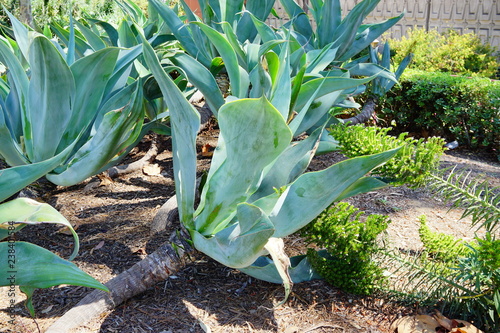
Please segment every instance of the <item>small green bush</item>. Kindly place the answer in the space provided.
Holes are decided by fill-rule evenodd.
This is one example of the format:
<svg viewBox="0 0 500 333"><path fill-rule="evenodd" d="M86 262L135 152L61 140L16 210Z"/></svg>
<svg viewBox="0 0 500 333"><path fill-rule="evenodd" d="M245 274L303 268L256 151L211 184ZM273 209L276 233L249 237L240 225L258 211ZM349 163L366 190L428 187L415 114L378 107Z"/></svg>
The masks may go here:
<svg viewBox="0 0 500 333"><path fill-rule="evenodd" d="M413 61L409 68L417 69L432 72L446 72L455 74L476 75L484 77L494 78L500 64L497 62L497 50L488 44L483 44L479 37L475 33L461 34L451 29L445 33L441 34L436 30L431 30L427 31L422 28L413 28L407 33L407 37L403 37L399 40L391 40L390 43L394 52L393 60L399 64L408 53L414 53Z"/></svg>
<svg viewBox="0 0 500 333"><path fill-rule="evenodd" d="M427 219L425 215L423 215L418 219L420 220L419 235L426 252L435 259L445 262L451 262L456 261L458 257L465 256L470 250L467 244L460 239L458 239L451 235L431 231L427 224Z"/></svg>
<svg viewBox="0 0 500 333"><path fill-rule="evenodd" d="M422 139L417 140L412 138L407 137L407 133L402 133L397 137L386 135L391 128L367 127L362 125L350 126L340 124L330 128L330 134L340 143L342 152L349 157L363 156L378 153L399 147L402 147L396 156L380 167L372 172L390 181L394 185L399 185L406 184L416 187L424 185L430 173L434 171L439 163L439 159L444 150L444 142L441 138L435 137L429 138L426 142Z"/></svg>
<svg viewBox="0 0 500 333"><path fill-rule="evenodd" d="M400 81L400 85L393 88L387 95L380 105L379 117L385 122L391 124L400 131L406 131L424 136L432 135L445 137L448 141L457 140L460 145L475 148L488 148L500 155L500 81L494 81L484 78L469 78L449 75L444 73L433 73L418 71L406 71Z"/></svg>
<svg viewBox="0 0 500 333"><path fill-rule="evenodd" d="M301 230L301 235L309 241L327 250L328 256L323 256L312 249L308 249L308 257L314 269L329 283L348 292L364 295L369 295L384 282L383 269L371 260L373 254L377 252L379 248L377 241L379 234L385 231L390 221L387 216L377 215L368 215L363 223L360 217L364 214L356 208L345 202L341 202L323 211L312 223Z"/></svg>

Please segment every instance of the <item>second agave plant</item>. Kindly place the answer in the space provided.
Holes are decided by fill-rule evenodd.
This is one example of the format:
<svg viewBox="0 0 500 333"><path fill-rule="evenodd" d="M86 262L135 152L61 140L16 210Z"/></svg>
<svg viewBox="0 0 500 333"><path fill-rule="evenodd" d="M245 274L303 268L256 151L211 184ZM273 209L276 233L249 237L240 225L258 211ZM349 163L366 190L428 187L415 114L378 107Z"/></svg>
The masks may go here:
<svg viewBox="0 0 500 333"><path fill-rule="evenodd" d="M0 38L0 63L8 70L0 82L0 157L12 168L4 169L0 185L3 200L30 183L45 175L53 183L65 186L76 184L116 163L140 137L144 130L144 105L140 80L128 80L128 73L134 60L141 50L140 46L135 49L104 48L74 61L70 50L63 51L61 47L43 35L30 31L11 15L16 41Z"/></svg>

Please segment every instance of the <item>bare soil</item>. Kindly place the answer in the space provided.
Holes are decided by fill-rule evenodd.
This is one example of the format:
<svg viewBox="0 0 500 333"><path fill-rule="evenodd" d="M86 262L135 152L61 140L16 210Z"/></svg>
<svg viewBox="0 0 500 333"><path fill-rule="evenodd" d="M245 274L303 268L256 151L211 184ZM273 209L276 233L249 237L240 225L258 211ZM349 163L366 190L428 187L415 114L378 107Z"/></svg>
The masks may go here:
<svg viewBox="0 0 500 333"><path fill-rule="evenodd" d="M289 299L284 305L276 306L283 298L285 292L281 286L253 279L238 271L224 266L207 257L203 257L182 271L81 328L77 332L158 332L286 332L388 332L391 322L403 315L416 313L418 304L404 306L375 297L361 297L345 293L331 285L319 280L296 284ZM161 141L160 153L153 162L160 168L140 171L112 180L94 177L76 186L61 188L42 182L38 197L54 206L76 226L81 242L80 254L74 261L79 267L103 283L114 277L151 253L167 239L174 226L170 226L166 232L150 235L150 224L161 205L174 194L170 140L164 137ZM392 221L388 231L390 245L398 248L418 250L421 245L418 240L418 216L425 214L431 228L466 239L474 237L475 230L470 228L470 219L460 220L462 210L452 209L435 195L424 189L410 189L404 186L371 192L349 200L366 213L388 214ZM18 290L16 297L16 326L8 324L7 304L8 300L6 288L0 288L0 332L43 332L48 326L89 292L88 287L60 286L35 292L34 303L38 318L32 319L23 305L24 297ZM457 149L446 153L442 158L442 167L455 165L489 181L491 186L500 186L500 164L490 155ZM32 226L19 232L18 239L31 241L67 258L72 251L72 237L58 227L50 226ZM201 145L216 143L216 133L210 130L199 136L200 171L208 168L210 159L201 157ZM338 152L314 158L311 170L322 169L344 158ZM305 252L306 244L297 236L292 236L286 241L291 255ZM146 138L130 155L126 163L139 159L148 149L151 138Z"/></svg>

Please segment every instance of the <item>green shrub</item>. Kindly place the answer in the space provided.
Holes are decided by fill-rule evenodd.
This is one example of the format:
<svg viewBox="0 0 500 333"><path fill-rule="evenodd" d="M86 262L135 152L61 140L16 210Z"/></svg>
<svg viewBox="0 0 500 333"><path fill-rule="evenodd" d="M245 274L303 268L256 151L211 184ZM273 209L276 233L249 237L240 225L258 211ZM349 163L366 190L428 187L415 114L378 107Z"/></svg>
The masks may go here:
<svg viewBox="0 0 500 333"><path fill-rule="evenodd" d="M431 175L429 184L447 203L451 203L453 207L464 207L465 211L462 217L468 216L472 217L472 225L484 227L487 235L467 243L450 235L431 231L427 226L425 217L420 218L421 226L419 232L424 251L416 253L380 251L388 257L397 260L399 264L384 262L384 266L393 268L390 289L399 300L410 299L413 304L417 302L422 306L439 307L440 311L450 316L468 320L487 332L500 332L500 239L496 239L498 218L500 212L498 188L489 188L487 182L477 179L469 180L466 173L457 173L453 171L447 177L445 173Z"/></svg>
<svg viewBox="0 0 500 333"><path fill-rule="evenodd" d="M451 262L456 261L458 257L466 255L470 250L467 244L460 239L458 239L451 235L431 231L427 224L427 220L425 215L423 215L419 218L420 222L419 235L426 252L427 253L434 258L446 262Z"/></svg>
<svg viewBox="0 0 500 333"><path fill-rule="evenodd" d="M397 137L386 135L391 128L366 127L362 125L350 126L340 124L330 128L330 134L341 144L341 150L346 156L351 157L369 155L403 146L394 158L375 170L374 173L391 181L392 185L398 185L407 184L411 186L420 186L424 184L430 173L436 169L440 157L444 150L443 146L444 142L441 138L435 137L429 138L426 142L422 139L417 140L412 138L407 137L407 133L402 133Z"/></svg>
<svg viewBox="0 0 500 333"><path fill-rule="evenodd" d="M459 74L476 75L486 77L494 78L500 64L497 62L497 50L488 44L483 44L479 37L475 33L461 34L451 29L445 33L441 34L436 30L431 30L427 31L422 28L415 28L408 31L407 37L402 37L401 40L391 40L390 42L392 47L395 52L393 59L398 64L409 53L413 53L414 57L410 68L434 72L438 71Z"/></svg>
<svg viewBox="0 0 500 333"><path fill-rule="evenodd" d="M379 116L382 120L393 125L400 131L407 131L424 136L433 135L445 137L449 141L457 140L461 145L476 148L484 147L496 151L499 155L500 143L500 81L494 81L483 78L469 78L449 75L444 73L431 73L419 71L406 71L400 81L401 85L393 88L387 95L381 105Z"/></svg>
<svg viewBox="0 0 500 333"><path fill-rule="evenodd" d="M377 252L379 248L377 241L379 234L385 231L390 221L387 216L377 215L368 215L363 223L360 218L364 214L356 208L345 202L341 202L323 211L311 224L301 230L301 234L310 242L327 250L328 256L323 256L311 249L308 250L308 257L313 267L327 282L348 292L364 295L370 295L376 287L384 283L383 269L371 260L373 254Z"/></svg>

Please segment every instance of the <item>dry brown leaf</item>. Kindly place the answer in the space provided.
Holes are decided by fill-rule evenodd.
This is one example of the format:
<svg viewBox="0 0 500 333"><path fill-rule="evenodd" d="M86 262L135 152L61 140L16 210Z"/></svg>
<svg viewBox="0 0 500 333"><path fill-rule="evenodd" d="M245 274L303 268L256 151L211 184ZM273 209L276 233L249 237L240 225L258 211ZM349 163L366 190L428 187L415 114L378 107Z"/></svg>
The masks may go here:
<svg viewBox="0 0 500 333"><path fill-rule="evenodd" d="M484 333L470 323L462 320L451 320L447 318L440 313L438 312L434 316L425 315L409 316L403 317L395 321L391 326L391 331L399 333L434 333L440 331L454 333ZM464 327L457 327L462 326Z"/></svg>
<svg viewBox="0 0 500 333"><path fill-rule="evenodd" d="M161 172L161 167L157 164L148 164L143 167L143 173L147 175L153 176L154 175L159 175Z"/></svg>
<svg viewBox="0 0 500 333"><path fill-rule="evenodd" d="M450 331L455 327L457 323L455 322L454 324L453 320L451 320L444 316L438 311L436 309L436 313L433 316L439 323L442 327Z"/></svg>
<svg viewBox="0 0 500 333"><path fill-rule="evenodd" d="M100 174L96 176L102 181L100 182L99 186L105 186L109 185L113 183L113 181L107 174L103 173Z"/></svg>
<svg viewBox="0 0 500 333"><path fill-rule="evenodd" d="M463 333L484 333L484 332L473 325L469 322L461 320L456 319L455 321L464 326L456 328L456 331L452 331L452 332Z"/></svg>
<svg viewBox="0 0 500 333"><path fill-rule="evenodd" d="M431 316L427 315L418 315L416 316L407 316L400 318L394 322L391 326L391 330L398 333L436 333L436 328L440 326L438 322Z"/></svg>
<svg viewBox="0 0 500 333"><path fill-rule="evenodd" d="M210 144L206 144L202 146L201 151L201 155L204 157L212 157L213 155L213 148Z"/></svg>

